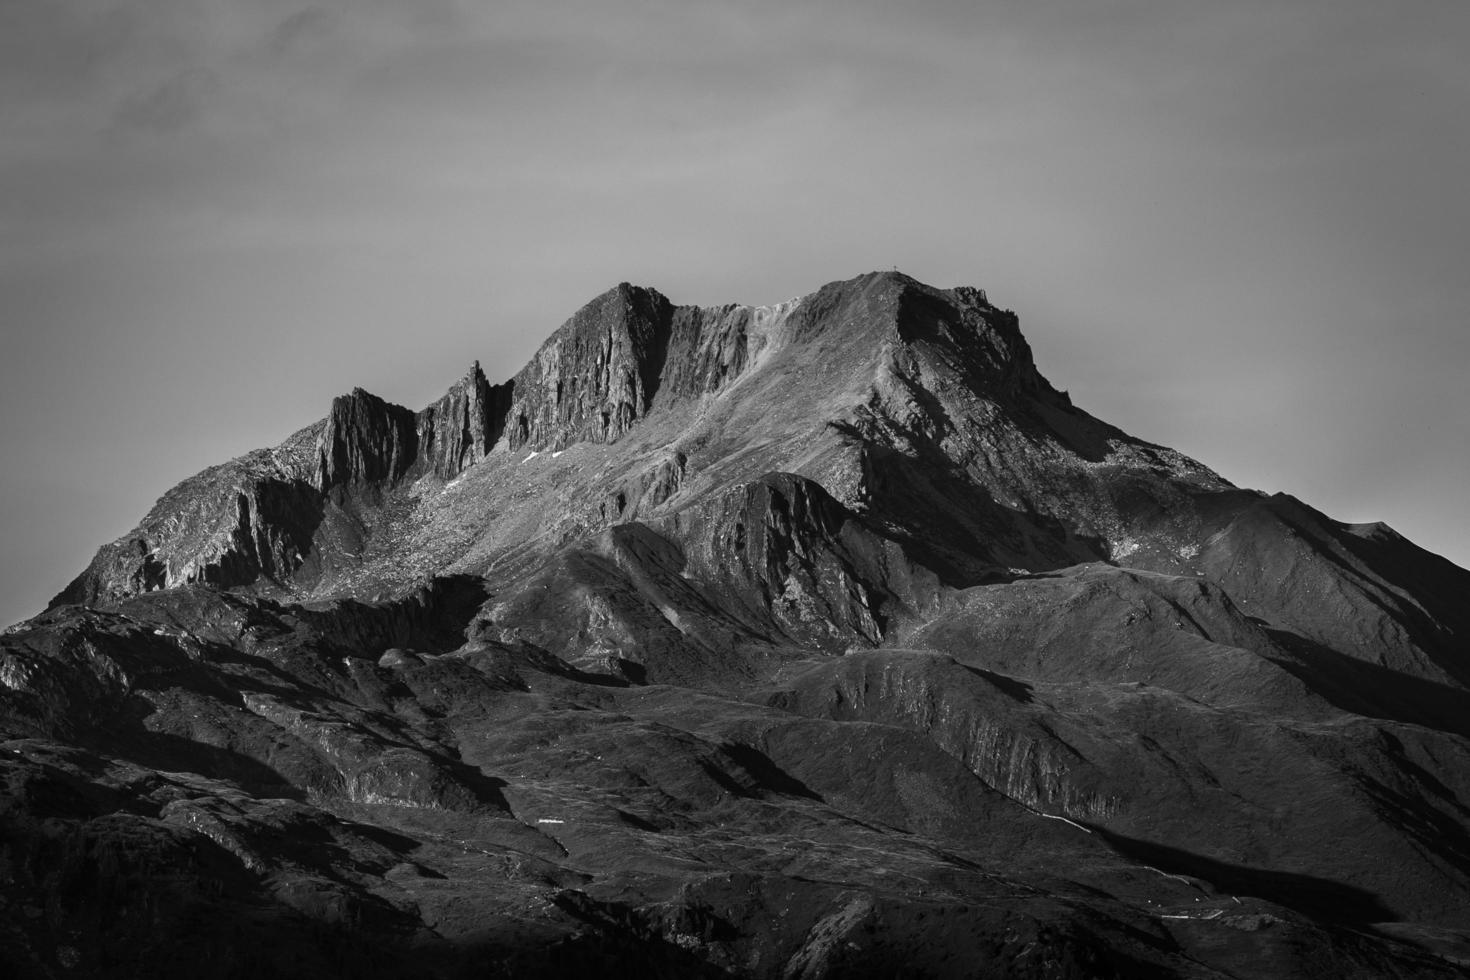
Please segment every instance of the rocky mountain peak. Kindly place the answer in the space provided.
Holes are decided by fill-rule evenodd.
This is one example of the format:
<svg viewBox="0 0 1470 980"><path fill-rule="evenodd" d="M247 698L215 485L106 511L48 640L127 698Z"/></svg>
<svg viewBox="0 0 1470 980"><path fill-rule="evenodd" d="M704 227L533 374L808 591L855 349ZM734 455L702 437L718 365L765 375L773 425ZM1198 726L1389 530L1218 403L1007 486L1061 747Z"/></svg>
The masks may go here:
<svg viewBox="0 0 1470 980"><path fill-rule="evenodd" d="M429 472L448 480L486 455L502 433L511 385L491 386L476 360L468 372L434 403L416 413L356 387L351 394L336 398L317 438L315 483L323 492L349 485L380 487Z"/></svg>
<svg viewBox="0 0 1470 980"><path fill-rule="evenodd" d="M647 411L658 388L667 354L673 306L658 292L621 283L584 306L543 344L529 363L512 381L507 427L509 447L558 450L573 442L612 442L625 433Z"/></svg>
<svg viewBox="0 0 1470 980"><path fill-rule="evenodd" d="M28 976L196 976L200 962L281 976L1058 976L1462 977L1470 942L1469 574L1379 526L1341 524L1289 497L1238 489L1183 454L1136 439L1075 407L1040 374L1015 316L974 288L937 289L892 270L859 276L771 307L679 305L624 282L575 312L512 378L492 385L478 363L420 412L356 388L284 443L211 468L169 490L133 531L105 547L45 614L0 636L0 903L0 957Z"/></svg>
<svg viewBox="0 0 1470 980"><path fill-rule="evenodd" d="M417 414L417 430L423 467L444 479L450 479L469 466L483 459L501 436L509 403L511 384L490 385L477 359L467 374L437 401Z"/></svg>
<svg viewBox="0 0 1470 980"><path fill-rule="evenodd" d="M390 403L360 388L354 388L351 393L334 399L316 446L317 465L316 484L323 491L350 484L373 484L398 481L413 465L417 456L417 438L414 415L410 410Z"/></svg>
<svg viewBox="0 0 1470 980"><path fill-rule="evenodd" d="M791 301L768 307L676 305L656 290L621 282L577 310L512 378L492 385L477 361L437 400L416 413L359 388L333 400L326 418L276 448L245 456L171 492L135 532L107 548L64 596L122 596L197 578L220 584L358 589L366 579L395 590L432 571L491 560L521 520L515 508L501 508L503 524L440 506L413 488L426 478L446 483L474 471L507 491L524 474L509 468L519 453L560 453L576 445L616 447L638 434L633 447L606 451L603 474L568 473L558 492L571 495L536 518L536 534L558 535L677 508L683 500L774 471L791 471L818 482L840 502L945 551L953 542L962 554L935 560L960 580L984 578L996 565L1034 567L1107 557L1128 534L1117 496L1130 481L1219 480L1193 461L1136 442L1079 412L1039 374L1014 313L996 308L979 288L936 289L896 271L879 271L828 285ZM389 539L391 524L375 516L393 500L442 533L411 544ZM966 474L958 483L911 478L930 469ZM1110 458L1118 474L1105 486L1089 468ZM320 500L273 519L283 501L308 500L314 492ZM241 506L249 510L249 532L239 530ZM1057 467L1076 471L1058 484Z"/></svg>
<svg viewBox="0 0 1470 980"><path fill-rule="evenodd" d="M925 346L940 351L956 370L957 380L987 397L1004 397L1022 394L1051 398L1055 391L1037 370L1030 345L1023 336L1016 313L992 306L984 289L968 286L945 289L934 288L899 272L877 272L843 284L833 304L850 304L837 318L826 312L821 319L849 322L879 321L892 324L904 346Z"/></svg>

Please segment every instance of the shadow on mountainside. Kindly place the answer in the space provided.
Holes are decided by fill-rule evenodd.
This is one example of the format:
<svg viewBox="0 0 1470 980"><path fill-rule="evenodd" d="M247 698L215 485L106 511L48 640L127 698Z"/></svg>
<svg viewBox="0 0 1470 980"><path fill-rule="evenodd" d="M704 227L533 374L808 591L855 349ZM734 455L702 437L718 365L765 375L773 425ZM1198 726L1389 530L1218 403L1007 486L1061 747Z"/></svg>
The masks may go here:
<svg viewBox="0 0 1470 980"><path fill-rule="evenodd" d="M147 731L140 727L115 737L78 740L80 744L104 756L115 755L147 768L163 772L192 773L212 779L233 782L256 797L272 797L305 800L307 793L273 768L247 755L168 733Z"/></svg>
<svg viewBox="0 0 1470 980"><path fill-rule="evenodd" d="M1033 572L1058 569L1108 558L1108 544L1099 536L1079 534L1056 517L1004 504L937 450L919 456L867 441L856 427L833 424L844 436L861 443L867 497L864 517L885 535L896 540L915 561L932 570L947 587L964 588L1005 579L1010 565L1021 565Z"/></svg>
<svg viewBox="0 0 1470 980"><path fill-rule="evenodd" d="M1299 678L1318 694L1340 709L1365 717L1418 725L1470 738L1470 691L1410 675L1341 653L1287 631L1269 627L1257 620L1275 643L1292 654L1292 658L1272 658L1272 662Z"/></svg>
<svg viewBox="0 0 1470 980"><path fill-rule="evenodd" d="M1354 886L1311 875L1246 867L1225 862L1169 846L1127 837L1097 825L1088 825L1091 831L1101 837L1123 856L1168 873L1184 875L1204 880L1223 893L1265 899L1323 921L1349 925L1388 921L1398 917L1375 894Z"/></svg>

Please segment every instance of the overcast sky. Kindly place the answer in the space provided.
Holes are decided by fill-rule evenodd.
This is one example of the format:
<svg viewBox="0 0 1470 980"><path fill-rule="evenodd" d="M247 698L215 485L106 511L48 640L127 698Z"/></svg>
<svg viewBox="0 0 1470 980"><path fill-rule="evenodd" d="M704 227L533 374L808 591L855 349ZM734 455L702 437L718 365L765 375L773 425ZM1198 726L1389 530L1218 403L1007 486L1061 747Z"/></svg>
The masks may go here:
<svg viewBox="0 0 1470 980"><path fill-rule="evenodd" d="M357 384L415 409L434 399L478 357L494 382L514 374L538 343L582 303L622 279L656 287L678 303L775 302L868 270L895 267L936 285L975 284L1018 313L1044 373L1083 407L1137 435L1191 453L1239 485L1292 492L1342 521L1384 520L1428 548L1470 566L1470 329L1470 4L1462 0L1077 0L1073 2L483 2L466 0L0 0L0 441L0 622L35 613L108 541L130 529L166 488L205 466L283 439Z"/></svg>

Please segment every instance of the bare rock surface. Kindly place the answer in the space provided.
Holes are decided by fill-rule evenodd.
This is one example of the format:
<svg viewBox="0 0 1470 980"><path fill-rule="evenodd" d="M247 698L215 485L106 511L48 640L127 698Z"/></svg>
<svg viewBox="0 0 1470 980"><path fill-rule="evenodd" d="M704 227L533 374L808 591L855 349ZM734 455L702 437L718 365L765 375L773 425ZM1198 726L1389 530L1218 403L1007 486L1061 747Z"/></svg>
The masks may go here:
<svg viewBox="0 0 1470 980"><path fill-rule="evenodd" d="M0 954L15 977L107 976L1226 977L1464 977L1470 931L1470 575L1379 525L1343 525L1291 498L1241 490L1182 454L1132 438L1081 410L1039 373L1016 317L975 288L936 289L896 273L871 273L774 306L678 306L652 289L620 284L574 314L517 374L492 385L478 365L419 412L356 389L282 444L209 469L167 492L133 532L106 546L45 613L0 635Z"/></svg>

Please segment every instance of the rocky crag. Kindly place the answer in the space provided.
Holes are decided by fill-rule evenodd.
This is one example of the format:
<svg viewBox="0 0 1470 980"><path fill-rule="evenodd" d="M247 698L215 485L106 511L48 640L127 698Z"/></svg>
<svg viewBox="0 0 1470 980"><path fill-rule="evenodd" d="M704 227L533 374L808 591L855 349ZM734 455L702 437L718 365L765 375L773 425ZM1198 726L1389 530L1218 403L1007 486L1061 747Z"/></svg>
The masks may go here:
<svg viewBox="0 0 1470 980"><path fill-rule="evenodd" d="M491 385L478 363L436 403L416 412L357 389L282 444L210 469L170 490L134 530L106 547L44 614L7 631L0 651L3 950L20 976L220 975L464 976L1461 976L1470 958L1470 575L1379 525L1341 525L1291 497L1241 490L1182 454L1132 438L1079 409L1040 374L1015 317L974 288L936 289L895 273L872 273L773 307L679 307L655 291L621 284L575 313L509 380Z"/></svg>

